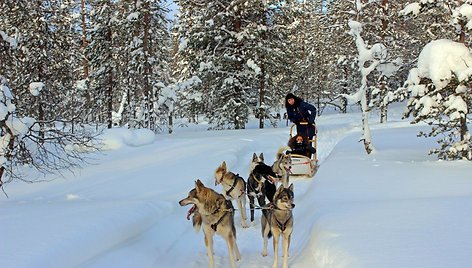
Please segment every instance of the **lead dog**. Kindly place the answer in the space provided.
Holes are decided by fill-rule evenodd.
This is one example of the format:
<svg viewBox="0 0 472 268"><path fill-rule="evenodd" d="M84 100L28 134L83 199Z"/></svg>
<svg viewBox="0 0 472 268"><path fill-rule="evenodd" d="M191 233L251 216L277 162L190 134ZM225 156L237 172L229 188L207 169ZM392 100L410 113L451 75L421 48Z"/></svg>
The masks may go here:
<svg viewBox="0 0 472 268"><path fill-rule="evenodd" d="M267 250L268 240L273 234L273 241L274 257L273 268L278 268L278 246L280 234L283 238L282 246L283 250L283 268L288 268L288 253L293 226L294 219L293 218L292 210L295 206L294 202L293 185L292 183L287 189L282 185L280 185L275 194L271 208L265 213L263 213L261 218L262 234L264 242L262 255L267 257Z"/></svg>
<svg viewBox="0 0 472 268"><path fill-rule="evenodd" d="M209 261L209 267L214 268L213 245L213 236L216 233L223 237L227 243L231 267L236 268L234 253L236 257L237 262L241 257L236 241L236 231L234 223L234 209L230 201L228 200L222 195L210 188L205 187L203 183L199 179L195 183L195 188L190 191L187 197L179 201L180 206L193 205L187 216L188 220L192 213L194 213L193 220L193 225L197 233L202 226L205 237L205 244Z"/></svg>
<svg viewBox="0 0 472 268"><path fill-rule="evenodd" d="M244 228L250 227L249 226L246 221L247 220L246 211L246 184L245 180L241 177L227 170L227 166L224 160L223 163L216 169L214 174L215 180L215 186L222 183L223 189L223 194L227 199L232 200L236 200L239 210L241 213L241 226Z"/></svg>

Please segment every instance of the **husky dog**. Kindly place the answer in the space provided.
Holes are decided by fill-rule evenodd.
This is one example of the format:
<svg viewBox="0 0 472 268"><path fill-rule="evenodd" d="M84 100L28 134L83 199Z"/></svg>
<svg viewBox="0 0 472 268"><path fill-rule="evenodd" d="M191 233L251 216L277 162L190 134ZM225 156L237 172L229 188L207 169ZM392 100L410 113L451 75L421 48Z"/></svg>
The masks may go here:
<svg viewBox="0 0 472 268"><path fill-rule="evenodd" d="M251 214L250 219L253 223L254 219L255 199L257 199L260 207L264 207L266 203L266 197L269 202L272 202L272 198L275 193L276 189L275 182L276 184L276 175L273 171L271 166L266 165L264 162L264 157L262 152L258 157L254 152L250 167L250 172L247 185L247 193L250 203L250 212Z"/></svg>
<svg viewBox="0 0 472 268"><path fill-rule="evenodd" d="M205 187L203 183L199 179L195 183L195 188L191 190L186 198L183 199L178 203L182 206L193 204L187 215L187 220L193 212L193 225L197 233L202 225L205 236L205 243L209 260L209 267L214 268L213 247L213 236L216 233L223 237L226 241L229 253L231 267L236 268L234 253L236 256L236 262L241 258L239 250L236 243L236 231L234 223L234 210L230 200L228 200L222 195L210 188Z"/></svg>
<svg viewBox="0 0 472 268"><path fill-rule="evenodd" d="M215 186L222 183L223 189L223 194L227 199L232 200L236 200L241 214L241 224L243 228L249 227L246 221L247 220L246 213L246 183L244 179L237 174L232 173L227 170L226 162L225 161L216 169L214 174L215 180Z"/></svg>
<svg viewBox="0 0 472 268"><path fill-rule="evenodd" d="M292 210L295 206L294 201L293 184L286 188L281 184L275 193L271 209L264 213L261 218L262 234L264 243L262 256L267 256L268 239L273 235L274 260L273 264L273 268L278 268L278 245L280 234L283 238L282 248L283 246L283 268L288 268L288 253L293 226L294 219L293 218Z"/></svg>
<svg viewBox="0 0 472 268"><path fill-rule="evenodd" d="M277 153L276 161L274 162L272 166L272 170L276 173L278 178L280 178L282 185L286 188L288 187L289 183L289 176L291 172L291 166L292 164L291 155L283 152L287 150L292 150L287 146L283 146L281 147L280 147Z"/></svg>
<svg viewBox="0 0 472 268"><path fill-rule="evenodd" d="M256 153L254 153L253 156L250 166L250 168L249 173L251 174L256 166L261 163L264 163L264 157L263 153L260 153L260 154L258 157Z"/></svg>

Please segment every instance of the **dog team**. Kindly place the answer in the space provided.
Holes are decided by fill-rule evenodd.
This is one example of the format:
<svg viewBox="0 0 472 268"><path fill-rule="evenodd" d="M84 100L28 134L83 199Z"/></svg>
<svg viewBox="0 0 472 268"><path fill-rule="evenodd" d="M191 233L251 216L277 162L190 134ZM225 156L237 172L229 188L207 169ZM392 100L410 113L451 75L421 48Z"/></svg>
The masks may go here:
<svg viewBox="0 0 472 268"><path fill-rule="evenodd" d="M268 255L267 248L269 238L273 237L274 259L273 268L278 267L278 247L280 235L282 239L283 267L288 268L288 253L293 224L293 217L292 210L295 206L294 201L293 184L288 185L291 166L291 155L284 152L291 148L282 145L278 150L275 162L270 166L264 163L264 157L262 153L258 156L254 153L251 163L247 183L241 176L228 171L225 160L214 172L215 186L221 184L223 189L221 194L206 186L198 179L195 183L195 187L189 192L188 196L179 202L180 206L193 205L187 214L187 220L193 214L192 218L193 226L197 232L202 228L204 233L204 237L210 268L214 268L213 247L213 237L215 233L223 237L227 244L229 253L229 260L232 268L236 268L236 263L241 257L236 241L236 230L234 222L235 209L231 201L236 201L241 217L241 225L244 229L248 227L246 211L246 195L250 204L250 221L254 222L255 208L262 210L261 221L261 231L263 239L263 257ZM257 198L258 205L254 203ZM278 181L281 185L277 188Z"/></svg>

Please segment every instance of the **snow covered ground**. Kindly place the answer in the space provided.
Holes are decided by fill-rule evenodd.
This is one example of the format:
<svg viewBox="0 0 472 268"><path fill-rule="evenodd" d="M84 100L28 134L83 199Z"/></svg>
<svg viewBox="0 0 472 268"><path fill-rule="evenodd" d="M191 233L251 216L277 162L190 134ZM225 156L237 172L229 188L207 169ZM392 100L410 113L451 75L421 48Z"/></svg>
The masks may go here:
<svg viewBox="0 0 472 268"><path fill-rule="evenodd" d="M96 156L96 161L71 175L50 182L33 184L11 183L5 188L10 197L0 196L0 267L208 267L208 262L202 232L195 233L191 223L186 218L188 207L180 207L178 203L194 185L195 179L200 178L208 186L221 190L221 186L214 187L213 171L222 161L226 161L230 170L247 178L249 165L253 153L263 152L268 163L274 160L277 149L288 141L288 129L283 122L278 128L256 129L257 122L252 122L247 130L205 131L205 124L177 129L173 135L157 135L154 140L147 135L116 130L108 135L109 151ZM290 251L289 266L294 267L370 267L374 268L423 267L472 267L472 163L465 161L444 162L426 154L436 141L416 137L418 130L427 126L412 125L399 119L402 108L398 107L389 116L390 123L380 125L375 114L371 121L375 154L367 156L359 140L361 115L357 113L324 115L317 119L319 131L318 154L321 165L315 178L294 180L296 206L294 210L295 224ZM269 246L269 257L262 257L262 239L260 233L260 213L256 210L256 220L250 228L244 229L239 226L239 213L236 213L237 243L243 256L237 267L271 267L273 254ZM217 267L229 267L226 243L219 237L215 237L215 261Z"/></svg>

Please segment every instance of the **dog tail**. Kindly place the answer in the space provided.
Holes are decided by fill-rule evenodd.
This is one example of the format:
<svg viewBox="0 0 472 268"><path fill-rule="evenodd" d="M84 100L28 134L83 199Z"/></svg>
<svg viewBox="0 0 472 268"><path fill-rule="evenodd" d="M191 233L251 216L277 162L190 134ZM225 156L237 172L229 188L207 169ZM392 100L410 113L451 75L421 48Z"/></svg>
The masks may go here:
<svg viewBox="0 0 472 268"><path fill-rule="evenodd" d="M276 158L277 156L277 159L281 159L280 158L284 152L285 151L290 150L292 149L288 146L284 145L285 146L281 146L278 150Z"/></svg>
<svg viewBox="0 0 472 268"><path fill-rule="evenodd" d="M195 211L194 216L193 214L192 221L193 225L196 232L200 232L199 231L201 228L202 222L202 218L201 214L197 211Z"/></svg>

